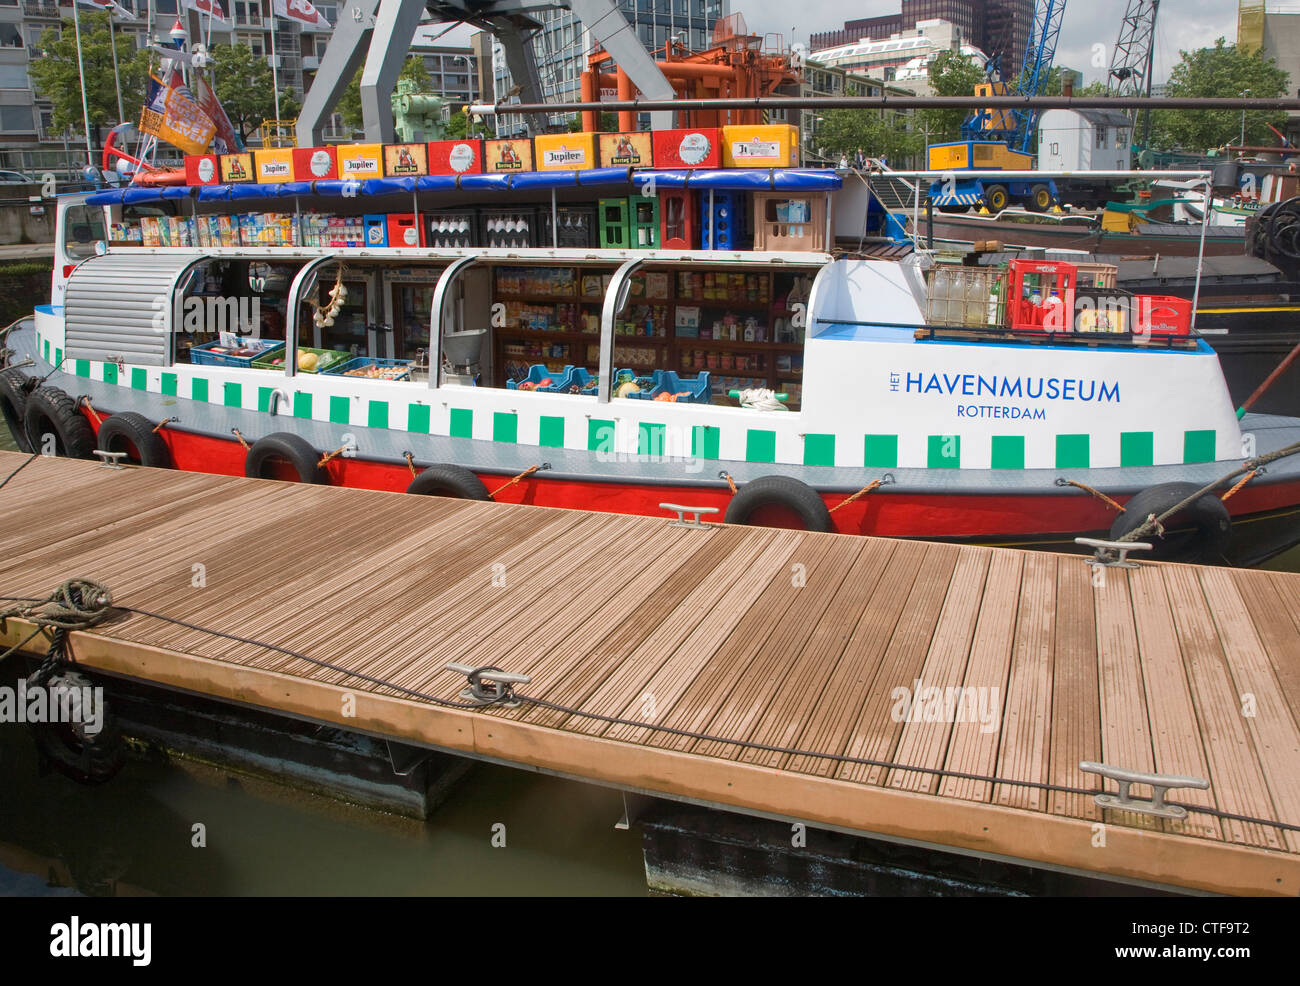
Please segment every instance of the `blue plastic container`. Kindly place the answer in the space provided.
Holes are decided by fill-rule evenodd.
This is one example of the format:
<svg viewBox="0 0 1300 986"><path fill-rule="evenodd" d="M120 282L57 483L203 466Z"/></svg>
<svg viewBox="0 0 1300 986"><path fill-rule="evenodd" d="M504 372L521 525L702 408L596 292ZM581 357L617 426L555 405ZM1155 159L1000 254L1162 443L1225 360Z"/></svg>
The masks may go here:
<svg viewBox="0 0 1300 986"><path fill-rule="evenodd" d="M379 215L369 214L363 216L364 242L366 247L388 247L387 215Z"/></svg>
<svg viewBox="0 0 1300 986"><path fill-rule="evenodd" d="M364 379L409 380L411 365L409 361L366 357L356 357L345 362L321 371L322 375L348 375ZM348 372L372 366L377 367L392 368L392 375L377 376L371 377Z"/></svg>
<svg viewBox="0 0 1300 986"><path fill-rule="evenodd" d="M252 367L253 362L271 356L284 349L285 345L284 341L264 340L251 340L245 344L250 348L263 342L268 344L250 356L236 356L215 350L221 348L220 344L215 342L191 348L189 352L191 364L243 367Z"/></svg>

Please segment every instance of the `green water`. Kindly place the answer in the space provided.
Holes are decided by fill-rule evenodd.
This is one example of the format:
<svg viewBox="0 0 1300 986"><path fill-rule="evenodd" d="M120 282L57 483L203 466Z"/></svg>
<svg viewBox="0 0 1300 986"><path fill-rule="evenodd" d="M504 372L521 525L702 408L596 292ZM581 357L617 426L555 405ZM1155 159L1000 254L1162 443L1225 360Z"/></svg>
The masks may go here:
<svg viewBox="0 0 1300 986"><path fill-rule="evenodd" d="M450 799L425 823L346 805L204 766L132 760L114 781L97 789L80 786L58 775L37 777L35 750L25 726L0 724L0 894L128 893L145 892L171 895L386 895L441 894L633 895L646 893L639 831L613 829L624 807L617 792L518 770L481 764L453 790ZM1300 572L1300 548L1266 567ZM497 825L505 825L505 847L492 845ZM195 826L202 825L207 846L193 846ZM14 449L8 431L0 427L0 447Z"/></svg>

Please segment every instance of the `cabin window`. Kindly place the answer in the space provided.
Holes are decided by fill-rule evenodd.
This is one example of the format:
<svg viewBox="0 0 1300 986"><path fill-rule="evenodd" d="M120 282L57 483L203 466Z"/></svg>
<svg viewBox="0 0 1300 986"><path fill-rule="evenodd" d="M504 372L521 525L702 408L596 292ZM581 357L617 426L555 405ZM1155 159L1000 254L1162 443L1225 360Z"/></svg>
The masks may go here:
<svg viewBox="0 0 1300 986"><path fill-rule="evenodd" d="M289 288L301 265L300 261L277 262L240 258L208 259L191 270L181 288L181 304L174 321L176 361L208 365L251 366L261 369L282 369L286 332L286 307Z"/></svg>
<svg viewBox="0 0 1300 986"><path fill-rule="evenodd" d="M83 259L94 255L96 242L107 238L104 220L104 210L100 207L79 205L70 207L67 211L64 221L64 251L70 258Z"/></svg>

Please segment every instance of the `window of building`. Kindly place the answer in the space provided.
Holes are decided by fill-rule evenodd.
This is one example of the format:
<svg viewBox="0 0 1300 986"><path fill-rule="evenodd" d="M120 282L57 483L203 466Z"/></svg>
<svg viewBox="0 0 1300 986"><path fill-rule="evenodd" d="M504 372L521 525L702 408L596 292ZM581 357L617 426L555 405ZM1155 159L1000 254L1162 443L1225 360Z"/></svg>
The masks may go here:
<svg viewBox="0 0 1300 986"><path fill-rule="evenodd" d="M0 64L0 89L30 89L30 84L25 65ZM31 129L30 115L25 129ZM23 107L24 112L30 113L30 107Z"/></svg>
<svg viewBox="0 0 1300 986"><path fill-rule="evenodd" d="M154 7L155 13L164 14L177 14L177 0L154 0Z"/></svg>
<svg viewBox="0 0 1300 986"><path fill-rule="evenodd" d="M20 48L24 47L24 42L22 34L17 24L10 22L0 22L0 47L13 48Z"/></svg>
<svg viewBox="0 0 1300 986"><path fill-rule="evenodd" d="M34 132L34 116L32 106L0 106L0 130L6 133L23 132Z"/></svg>

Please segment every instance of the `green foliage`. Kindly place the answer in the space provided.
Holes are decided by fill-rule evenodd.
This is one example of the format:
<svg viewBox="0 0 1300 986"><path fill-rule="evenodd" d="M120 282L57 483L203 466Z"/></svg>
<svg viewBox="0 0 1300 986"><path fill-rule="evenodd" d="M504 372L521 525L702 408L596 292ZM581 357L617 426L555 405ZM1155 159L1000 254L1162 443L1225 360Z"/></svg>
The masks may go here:
<svg viewBox="0 0 1300 986"><path fill-rule="evenodd" d="M1172 71L1166 93L1173 97L1238 97L1249 89L1249 98L1275 98L1289 92L1289 76L1270 59L1241 53L1220 37L1212 48L1181 52L1182 60ZM1178 148L1195 153L1240 142L1243 113L1239 110L1199 110L1160 110L1152 114L1152 146L1164 150ZM1245 144L1272 144L1276 140L1267 125L1282 126L1287 118L1285 112L1250 111L1245 113Z"/></svg>
<svg viewBox="0 0 1300 986"><path fill-rule="evenodd" d="M257 56L248 45L241 43L233 46L213 45L210 52L211 75L216 93L232 124L244 140L256 132L263 120L273 116L273 86L272 73L266 58ZM281 92L281 108L286 108L286 99L296 103L291 92ZM292 112L280 118L291 119L297 112L296 107Z"/></svg>
<svg viewBox="0 0 1300 986"><path fill-rule="evenodd" d="M901 114L891 111L848 109L835 109L825 112L815 138L819 150L823 156L834 160L844 154L851 160L860 147L868 157L884 157L895 163L919 152L924 144L922 135L905 129L905 119Z"/></svg>
<svg viewBox="0 0 1300 986"><path fill-rule="evenodd" d="M143 102L149 57L148 51L137 51L132 36L115 30L110 41L109 15L95 12L80 12L79 16L85 77L86 107L92 127L112 126L122 122L137 122ZM62 20L61 29L48 28L37 43L42 54L30 62L29 73L37 92L52 103L52 132L68 129L79 133L83 128L81 89L77 60L77 48L73 20ZM129 120L119 121L113 65L113 51L116 49L123 109Z"/></svg>
<svg viewBox="0 0 1300 986"><path fill-rule="evenodd" d="M355 130L361 129L364 125L360 93L360 82L364 67L357 70L338 102L336 110L340 115L345 125ZM428 93L432 91L432 80L421 57L412 55L408 57L399 74L398 79L408 79L416 84L415 93Z"/></svg>
<svg viewBox="0 0 1300 986"><path fill-rule="evenodd" d="M469 115L459 109L453 109L445 133L446 140L458 140L470 137L487 137L491 136L485 123L473 121Z"/></svg>
<svg viewBox="0 0 1300 986"><path fill-rule="evenodd" d="M983 70L969 59L951 51L942 51L931 63L929 68L930 84L936 95L945 96L970 96L974 94L975 86L985 80ZM918 112L921 129L928 132L930 143L941 143L960 139L961 124L969 113L963 109L929 109Z"/></svg>

